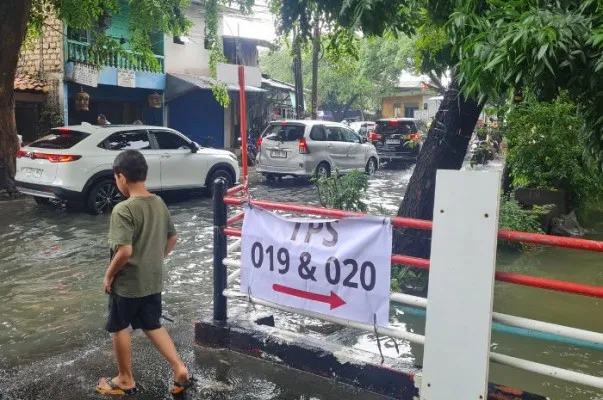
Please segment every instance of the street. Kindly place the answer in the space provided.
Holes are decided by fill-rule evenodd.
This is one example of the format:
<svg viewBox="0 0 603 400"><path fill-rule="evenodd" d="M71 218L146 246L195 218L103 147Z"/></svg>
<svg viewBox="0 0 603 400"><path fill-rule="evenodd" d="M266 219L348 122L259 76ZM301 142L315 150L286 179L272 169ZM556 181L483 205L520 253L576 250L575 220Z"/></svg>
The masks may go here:
<svg viewBox="0 0 603 400"><path fill-rule="evenodd" d="M113 375L114 368L109 337L103 330L107 300L102 291L101 282L108 258L106 239L108 215L92 216L72 210L37 206L30 198L0 204L0 266L0 381L5 399L71 399L94 398L93 389L99 377ZM212 214L210 198L182 198L169 195L166 199L180 235L179 243L167 262L168 275L164 296L164 314L175 322L165 322L186 362L199 379L197 398L254 399L338 399L358 396L356 389L336 385L323 379L252 360L232 353L202 350L193 346L193 320L211 314L212 288ZM498 284L494 308L503 311L593 330L601 330L601 321L583 316L596 314L598 307L595 300L503 284ZM598 284L603 284L603 277L595 264L596 254L555 249L537 252L519 257L500 257L499 268L510 271L523 271L529 268L535 274ZM603 366L597 356L565 350L559 345L495 334L491 342L500 351L595 374L603 372ZM138 397L148 399L167 398L170 369L141 334L136 334L134 341L134 369L143 392ZM308 318L287 315L278 326L316 336L373 353L377 352L375 336L333 326ZM369 180L369 211L376 213L379 206L394 214L413 169L384 169ZM543 383L543 378L493 366L492 381L544 394L561 392L564 399L593 399L596 394L590 389L573 387L551 380ZM258 175L251 175L251 197L310 204L318 204L316 189L305 182L288 179L268 187ZM382 340L384 354L413 363L421 364L422 348L398 340L399 355L392 340ZM423 332L424 319L395 312L390 324L419 333ZM245 310L248 305L231 301L231 309ZM567 265L581 268L581 276L573 276ZM362 399L379 398L363 392ZM526 302L539 305L530 309L525 308Z"/></svg>

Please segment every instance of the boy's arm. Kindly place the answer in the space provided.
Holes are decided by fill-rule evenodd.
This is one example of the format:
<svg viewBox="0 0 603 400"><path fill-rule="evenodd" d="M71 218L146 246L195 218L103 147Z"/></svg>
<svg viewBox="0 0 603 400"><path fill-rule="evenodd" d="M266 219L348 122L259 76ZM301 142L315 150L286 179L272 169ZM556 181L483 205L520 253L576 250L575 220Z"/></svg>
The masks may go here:
<svg viewBox="0 0 603 400"><path fill-rule="evenodd" d="M168 256L172 251L177 241L178 237L176 234L174 234L168 238L164 252L164 258Z"/></svg>
<svg viewBox="0 0 603 400"><path fill-rule="evenodd" d="M120 245L117 249L106 272L103 284L105 292L108 294L112 292L112 284L115 277L124 267L127 263L132 254L132 245Z"/></svg>
<svg viewBox="0 0 603 400"><path fill-rule="evenodd" d="M111 293L113 281L116 275L124 268L132 254L132 240L134 229L133 218L128 208L118 206L112 211L109 233L109 244L117 249L106 271L103 283L104 289L106 293Z"/></svg>
<svg viewBox="0 0 603 400"><path fill-rule="evenodd" d="M170 254L174 247L177 241L177 232L173 221L170 213L164 203L165 211L168 217L168 238L164 252L164 258Z"/></svg>

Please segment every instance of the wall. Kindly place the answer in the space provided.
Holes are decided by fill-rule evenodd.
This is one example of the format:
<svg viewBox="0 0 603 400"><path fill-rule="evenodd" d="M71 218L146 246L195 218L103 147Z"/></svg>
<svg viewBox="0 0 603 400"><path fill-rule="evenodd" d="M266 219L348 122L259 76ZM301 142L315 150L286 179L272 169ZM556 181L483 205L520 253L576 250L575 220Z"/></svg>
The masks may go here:
<svg viewBox="0 0 603 400"><path fill-rule="evenodd" d="M85 91L90 95L90 107L89 112L75 111L74 104L75 95L80 89L80 85L68 81L66 85L69 124L78 124L85 122L96 124L96 119L99 113L104 113L113 124L120 123L131 123L140 118L145 124L163 126L163 109L153 109L148 106L148 95L155 91L150 90L119 87L115 86L101 85L95 88L91 87L85 87Z"/></svg>
<svg viewBox="0 0 603 400"><path fill-rule="evenodd" d="M205 32L204 8L197 4L192 4L186 11L186 16L190 19L193 24L189 34L189 41L183 44L175 44L172 37L166 38L165 51L165 72L182 73L200 76L209 76L209 51L204 48ZM219 27L219 36L222 36L222 17L219 17L218 25Z"/></svg>
<svg viewBox="0 0 603 400"><path fill-rule="evenodd" d="M36 39L32 46L27 46L23 48L20 54L17 71L18 74L28 74L36 76L40 73L59 73L63 71L63 23L52 14L48 14L43 28L43 32L38 39Z"/></svg>
<svg viewBox="0 0 603 400"><path fill-rule="evenodd" d="M418 105L418 110L424 110L424 104L427 103L427 99L433 96L432 94L428 95L420 94L402 95L398 96L386 97L382 99L382 112L383 118L394 118L394 104L398 103L400 106L401 113L400 117L404 117L404 112L405 104L414 104Z"/></svg>
<svg viewBox="0 0 603 400"><path fill-rule="evenodd" d="M198 143L202 145L206 142L206 137L213 137L213 147L220 148L224 147L224 110L215 99L211 90L195 90L185 95L177 98L168 103L169 110L168 115L168 126L179 131Z"/></svg>

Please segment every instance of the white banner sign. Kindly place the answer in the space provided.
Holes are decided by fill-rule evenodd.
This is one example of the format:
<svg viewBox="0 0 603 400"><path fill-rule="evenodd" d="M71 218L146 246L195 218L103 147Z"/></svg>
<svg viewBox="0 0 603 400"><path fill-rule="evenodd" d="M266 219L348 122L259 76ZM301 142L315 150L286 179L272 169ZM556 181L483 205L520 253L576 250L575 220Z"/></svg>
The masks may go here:
<svg viewBox="0 0 603 400"><path fill-rule="evenodd" d="M242 233L241 264L241 291L261 299L279 304L370 324L388 327L392 244L392 228L390 220L380 217L349 218L340 220L308 219L285 219L275 214L257 207L246 207Z"/></svg>
<svg viewBox="0 0 603 400"><path fill-rule="evenodd" d="M222 63L217 63L217 80L223 83L234 85L239 85L239 77L238 73L239 69L238 65ZM245 86L261 87L262 78L260 69L256 67L244 66L244 72Z"/></svg>
<svg viewBox="0 0 603 400"><path fill-rule="evenodd" d="M117 72L117 84L118 86L134 88L136 87L135 78L135 72L131 70L125 70L119 69Z"/></svg>
<svg viewBox="0 0 603 400"><path fill-rule="evenodd" d="M80 84L93 87L98 87L98 78L99 72L98 68L87 64L75 63L73 67L73 81Z"/></svg>

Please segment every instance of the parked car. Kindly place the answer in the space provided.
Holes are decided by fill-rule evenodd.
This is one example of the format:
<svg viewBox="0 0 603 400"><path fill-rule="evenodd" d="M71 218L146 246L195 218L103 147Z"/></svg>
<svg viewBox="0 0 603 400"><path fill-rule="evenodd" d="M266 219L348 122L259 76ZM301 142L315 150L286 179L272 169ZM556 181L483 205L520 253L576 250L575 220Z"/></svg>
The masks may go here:
<svg viewBox="0 0 603 400"><path fill-rule="evenodd" d="M391 118L389 119L379 119L376 123L374 132L369 133L369 140L376 148L381 161L387 160L392 161L409 162L415 162L422 147L423 141L427 133L427 128L424 122L421 120L409 118Z"/></svg>
<svg viewBox="0 0 603 400"><path fill-rule="evenodd" d="M370 175L374 174L378 168L379 158L374 146L351 129L339 123L324 121L300 120L273 122L268 126L258 141L260 149L256 165L257 170L270 181L283 176L306 177L328 177L334 169L344 173L354 170L363 170Z"/></svg>
<svg viewBox="0 0 603 400"><path fill-rule="evenodd" d="M229 187L239 180L239 168L235 155L228 151L201 147L177 131L165 127L136 125L112 125L94 126L89 124L51 129L48 135L20 149L17 154L16 186L20 192L33 196L38 204L45 204L54 199L84 205L93 215L106 212L123 199L115 184L111 165L119 152L128 149L138 149L145 157L149 167L146 184L150 191L159 192L187 189L208 188L213 191L213 183L216 178L223 178Z"/></svg>

